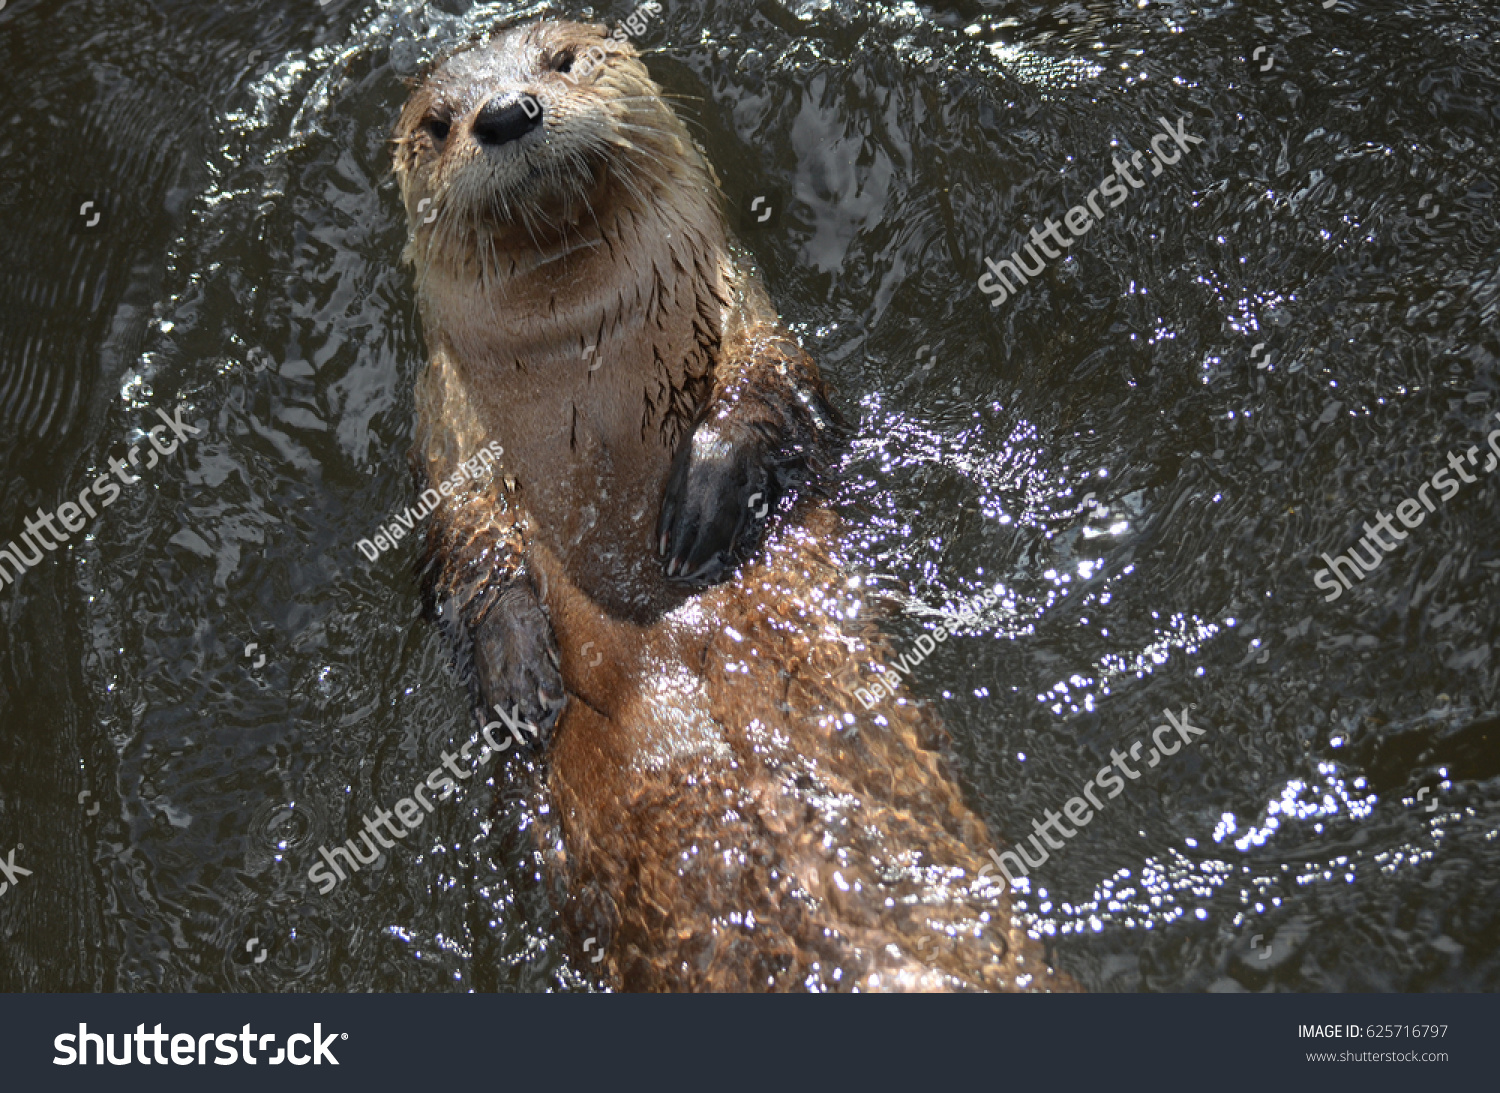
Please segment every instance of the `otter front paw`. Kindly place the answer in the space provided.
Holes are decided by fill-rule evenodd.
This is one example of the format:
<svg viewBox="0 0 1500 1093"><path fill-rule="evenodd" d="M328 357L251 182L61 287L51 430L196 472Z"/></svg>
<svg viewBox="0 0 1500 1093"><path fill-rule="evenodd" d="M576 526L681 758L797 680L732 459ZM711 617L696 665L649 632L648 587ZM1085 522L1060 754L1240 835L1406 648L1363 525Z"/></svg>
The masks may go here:
<svg viewBox="0 0 1500 1093"><path fill-rule="evenodd" d="M535 750L544 748L567 699L550 621L529 584L516 583L500 593L473 631L473 655L478 687L486 709L499 716L503 723Z"/></svg>
<svg viewBox="0 0 1500 1093"><path fill-rule="evenodd" d="M775 460L777 445L753 427L738 427L715 420L699 424L678 452L668 481L658 526L658 551L666 559L666 576L694 583L712 583L752 550L781 491Z"/></svg>

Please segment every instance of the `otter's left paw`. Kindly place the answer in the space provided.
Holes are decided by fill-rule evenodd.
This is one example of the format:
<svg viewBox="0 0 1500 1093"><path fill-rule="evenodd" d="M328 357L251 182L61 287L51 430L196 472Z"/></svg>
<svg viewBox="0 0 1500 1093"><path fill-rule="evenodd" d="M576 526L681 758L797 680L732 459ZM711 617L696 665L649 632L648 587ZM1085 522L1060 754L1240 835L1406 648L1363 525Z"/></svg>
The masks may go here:
<svg viewBox="0 0 1500 1093"><path fill-rule="evenodd" d="M566 688L557 666L558 657L550 623L541 604L529 584L517 583L505 589L473 631L473 652L479 690L487 711L492 711L517 732L535 750L543 749L566 702Z"/></svg>
<svg viewBox="0 0 1500 1093"><path fill-rule="evenodd" d="M776 457L777 445L755 427L739 427L719 421L705 421L697 426L677 454L667 486L658 526L658 551L666 560L666 576L695 583L710 583L717 580L741 558L750 553L782 490Z"/></svg>

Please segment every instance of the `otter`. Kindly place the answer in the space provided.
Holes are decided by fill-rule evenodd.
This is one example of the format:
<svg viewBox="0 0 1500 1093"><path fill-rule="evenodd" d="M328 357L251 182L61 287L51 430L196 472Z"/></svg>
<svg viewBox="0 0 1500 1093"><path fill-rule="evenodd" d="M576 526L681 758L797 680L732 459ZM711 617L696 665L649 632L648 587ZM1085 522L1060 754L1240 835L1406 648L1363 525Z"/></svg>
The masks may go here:
<svg viewBox="0 0 1500 1093"><path fill-rule="evenodd" d="M504 30L441 57L411 93L394 131L394 165L410 228L406 248L430 359L417 384L413 469L420 489L443 480L491 441L504 447L501 467L448 493L432 515L419 570L429 614L452 638L479 708L528 727L541 800L538 840L555 879L561 919L607 987L626 990L1074 990L1037 941L1013 925L1004 886L985 864L991 841L949 772L938 718L903 692L868 710L854 696L893 676L874 598L844 554L827 487L843 433L815 364L782 325L750 259L729 237L716 175L630 44L589 25L549 21Z"/></svg>

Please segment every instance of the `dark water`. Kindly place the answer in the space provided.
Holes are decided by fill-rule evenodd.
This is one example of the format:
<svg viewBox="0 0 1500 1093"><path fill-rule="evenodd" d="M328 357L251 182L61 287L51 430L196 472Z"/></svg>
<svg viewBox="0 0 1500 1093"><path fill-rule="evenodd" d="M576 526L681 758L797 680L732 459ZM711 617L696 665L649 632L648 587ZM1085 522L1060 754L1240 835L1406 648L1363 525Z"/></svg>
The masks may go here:
<svg viewBox="0 0 1500 1093"><path fill-rule="evenodd" d="M1500 975L1500 711L1495 658L1500 490L1482 465L1496 417L1500 239L1496 211L1499 17L1479 3L1023 4L669 3L642 38L653 71L694 121L784 316L822 363L857 429L842 496L871 570L909 605L895 625L899 648L986 587L1003 602L916 670L914 688L937 705L954 734L963 781L994 830L1015 842L1172 711L1191 704L1204 737L1146 771L1037 871L1019 906L1065 967L1093 990L1489 990ZM511 793L496 812L485 791L443 805L417 837L325 898L304 877L316 851L399 797L469 734L465 696L418 607L410 540L372 564L354 546L410 501L411 385L422 363L385 140L410 74L438 47L523 10L620 20L632 6L555 7L12 1L0 9L0 465L0 545L95 482L167 411L200 431L0 597L0 854L33 871L0 898L0 990L528 990L587 986L561 950ZM993 309L975 280L1140 150L1149 176L1033 282ZM1323 564L1474 444L1476 481L1435 506L1368 578L1330 603L1312 579ZM1148 165L1160 117L1203 139L1154 178ZM748 209L766 195L776 214L763 224Z"/></svg>

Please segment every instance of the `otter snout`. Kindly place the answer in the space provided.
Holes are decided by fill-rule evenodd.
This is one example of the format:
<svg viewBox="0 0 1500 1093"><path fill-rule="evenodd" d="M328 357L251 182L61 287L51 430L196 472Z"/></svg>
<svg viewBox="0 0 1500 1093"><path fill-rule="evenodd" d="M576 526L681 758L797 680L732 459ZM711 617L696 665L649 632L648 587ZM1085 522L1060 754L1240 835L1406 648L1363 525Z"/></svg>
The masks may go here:
<svg viewBox="0 0 1500 1093"><path fill-rule="evenodd" d="M434 263L466 276L479 269L481 282L518 277L539 259L535 249L550 240L573 239L567 252L627 208L654 218L666 214L647 197L664 191L645 180L660 178L685 204L677 215L702 216L710 229L720 218L709 197L712 176L629 42L606 38L602 27L566 22L545 22L509 28L486 41L465 43L435 67L408 99L394 133L393 161L410 224L408 258L424 272ZM509 253L502 275L498 262L511 241L524 241L524 248ZM692 185L683 185L682 172L693 174Z"/></svg>
<svg viewBox="0 0 1500 1093"><path fill-rule="evenodd" d="M476 141L485 147L498 147L521 138L542 124L542 105L530 94L518 93L494 97L482 107L471 126Z"/></svg>

